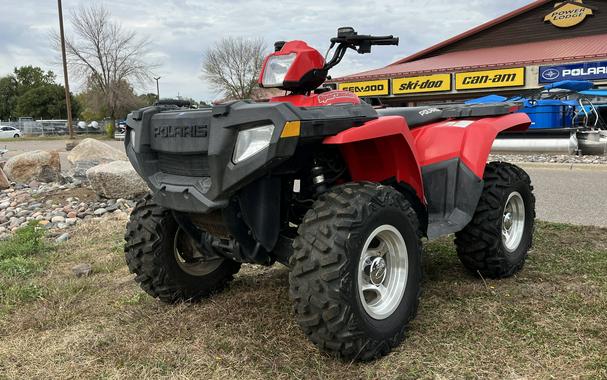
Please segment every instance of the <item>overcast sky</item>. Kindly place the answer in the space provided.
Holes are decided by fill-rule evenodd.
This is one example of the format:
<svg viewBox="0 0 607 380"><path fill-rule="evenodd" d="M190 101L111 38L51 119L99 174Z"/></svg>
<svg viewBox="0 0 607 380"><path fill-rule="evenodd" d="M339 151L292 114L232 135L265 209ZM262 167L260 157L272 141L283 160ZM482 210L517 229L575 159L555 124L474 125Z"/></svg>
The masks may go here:
<svg viewBox="0 0 607 380"><path fill-rule="evenodd" d="M330 37L334 36L338 26L353 26L362 34L393 34L400 37L400 47L375 47L372 54L360 55L352 52L330 73L335 77L383 66L526 4L531 0L407 0L398 2L343 0L288 0L279 2L264 0L235 0L222 2L209 0L104 0L103 4L110 10L114 19L141 35L153 39L151 58L161 64L156 74L161 77L160 90L162 97L172 97L178 94L198 100L212 100L218 97L201 78L201 64L203 52L224 36L264 37L269 50L275 40L303 39L324 54ZM55 64L61 55L50 47L48 35L54 29L58 29L56 0L0 0L0 76L11 72L15 66L34 65L53 70L62 81L61 68ZM87 0L63 0L65 18ZM145 88L137 88L138 92L155 91L155 85L151 83ZM79 86L75 83L72 90L78 92ZM69 22L65 33L70 34Z"/></svg>

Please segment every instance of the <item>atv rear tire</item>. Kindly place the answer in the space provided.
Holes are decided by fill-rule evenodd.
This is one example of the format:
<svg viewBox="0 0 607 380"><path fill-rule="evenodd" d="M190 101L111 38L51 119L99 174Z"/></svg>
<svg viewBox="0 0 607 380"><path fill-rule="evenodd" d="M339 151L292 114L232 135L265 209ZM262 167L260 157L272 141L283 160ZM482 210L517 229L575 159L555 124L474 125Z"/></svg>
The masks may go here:
<svg viewBox="0 0 607 380"><path fill-rule="evenodd" d="M343 359L368 361L387 354L403 340L409 322L415 317L421 292L421 281L422 277L420 229L416 213L404 196L393 188L372 183L353 183L336 187L321 196L306 214L294 242L294 253L290 260L290 295L294 302L294 311L298 322L307 336L319 347Z"/></svg>
<svg viewBox="0 0 607 380"><path fill-rule="evenodd" d="M161 207L154 203L150 193L138 202L131 214L126 233L125 255L128 266L131 272L136 274L135 281L139 283L142 289L152 296L164 302L171 303L183 301L196 301L222 290L239 270L240 264L227 259L222 259L210 261L188 262L181 257L179 251L185 249L191 249L192 245L187 245L190 238L181 231L170 210Z"/></svg>
<svg viewBox="0 0 607 380"><path fill-rule="evenodd" d="M502 162L491 162L486 167L484 177L484 188L472 221L461 231L456 234L455 242L458 256L465 267L471 271L490 278L502 278L511 276L517 272L523 267L532 243L535 214L535 199L530 179L525 171L514 165Z"/></svg>

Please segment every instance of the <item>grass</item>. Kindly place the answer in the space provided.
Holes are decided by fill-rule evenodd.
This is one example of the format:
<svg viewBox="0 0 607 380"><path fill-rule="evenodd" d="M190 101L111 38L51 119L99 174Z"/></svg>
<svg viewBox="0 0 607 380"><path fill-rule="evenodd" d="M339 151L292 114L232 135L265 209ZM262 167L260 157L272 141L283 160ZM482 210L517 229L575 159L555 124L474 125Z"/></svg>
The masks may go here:
<svg viewBox="0 0 607 380"><path fill-rule="evenodd" d="M48 262L48 258L45 254L50 252L52 248L44 238L44 230L35 222L30 222L27 226L17 230L14 236L7 240L0 242L0 316L6 313L16 306L36 299L42 295L43 287L32 282L30 277L43 271Z"/></svg>
<svg viewBox="0 0 607 380"><path fill-rule="evenodd" d="M288 296L287 270L279 265L269 268L244 266L229 290L199 304L165 305L147 296L134 283L124 264L121 251L124 219L83 223L72 239L59 247L43 271L34 271L18 278L2 272L1 277L8 285L19 288L19 304L0 317L0 378L199 378L210 379L257 378L278 379L436 378L440 379L479 378L513 379L580 378L607 378L607 229L539 223L535 237L535 246L523 271L515 277L504 280L481 280L465 272L454 253L452 240L444 239L425 245L424 293L417 319L412 324L407 340L394 352L382 360L365 364L342 362L320 353L304 336L294 321ZM70 271L71 266L83 262L92 263L93 275L77 279Z"/></svg>

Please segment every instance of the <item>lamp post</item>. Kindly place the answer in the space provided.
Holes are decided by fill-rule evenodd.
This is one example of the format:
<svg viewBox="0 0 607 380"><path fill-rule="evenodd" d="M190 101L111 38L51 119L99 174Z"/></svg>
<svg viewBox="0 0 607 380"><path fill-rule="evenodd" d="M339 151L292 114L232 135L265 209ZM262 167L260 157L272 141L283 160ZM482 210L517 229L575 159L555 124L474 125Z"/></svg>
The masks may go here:
<svg viewBox="0 0 607 380"><path fill-rule="evenodd" d="M152 78L155 79L157 87L157 101L161 100L160 99L159 94L159 79L161 79L161 77L156 77Z"/></svg>
<svg viewBox="0 0 607 380"><path fill-rule="evenodd" d="M70 97L69 82L67 66L67 63L63 22L62 4L61 0L58 0L58 9L60 32L60 36L62 56L64 77L65 94L66 100L67 116L67 120L70 140L75 138L72 123L71 99Z"/></svg>

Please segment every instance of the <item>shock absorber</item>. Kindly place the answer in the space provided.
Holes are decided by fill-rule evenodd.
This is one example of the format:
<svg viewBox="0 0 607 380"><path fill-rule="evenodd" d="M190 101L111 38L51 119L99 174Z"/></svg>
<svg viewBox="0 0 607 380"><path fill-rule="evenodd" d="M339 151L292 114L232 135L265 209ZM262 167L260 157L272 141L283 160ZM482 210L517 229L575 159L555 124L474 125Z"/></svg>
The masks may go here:
<svg viewBox="0 0 607 380"><path fill-rule="evenodd" d="M324 168L321 166L316 166L311 169L312 178L312 182L314 186L316 194L318 195L323 193L327 191L326 181L325 179L324 172Z"/></svg>

